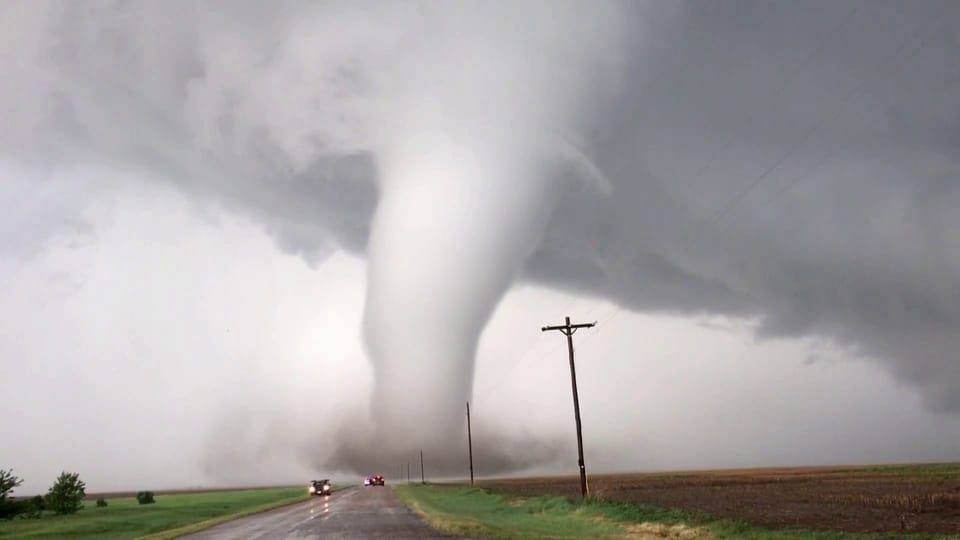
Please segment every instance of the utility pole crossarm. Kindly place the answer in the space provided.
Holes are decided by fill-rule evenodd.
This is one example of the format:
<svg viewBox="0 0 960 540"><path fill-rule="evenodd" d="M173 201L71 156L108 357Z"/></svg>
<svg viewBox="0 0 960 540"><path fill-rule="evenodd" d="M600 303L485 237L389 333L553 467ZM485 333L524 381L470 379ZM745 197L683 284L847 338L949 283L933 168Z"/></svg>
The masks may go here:
<svg viewBox="0 0 960 540"><path fill-rule="evenodd" d="M587 328L594 327L598 322L594 322L592 323L581 323L572 325L568 325L550 326L542 327L541 332L551 331L561 331L565 333L570 330L575 330L581 328Z"/></svg>
<svg viewBox="0 0 960 540"><path fill-rule="evenodd" d="M550 331L559 331L565 335L567 339L571 380L578 450L578 463L580 475L581 494L584 498L588 496L588 489L584 457L580 411L574 359L573 335L577 329L584 328L589 328L595 326L597 322L587 323L571 324L570 317L565 317L565 325L559 325L541 327L543 332Z"/></svg>

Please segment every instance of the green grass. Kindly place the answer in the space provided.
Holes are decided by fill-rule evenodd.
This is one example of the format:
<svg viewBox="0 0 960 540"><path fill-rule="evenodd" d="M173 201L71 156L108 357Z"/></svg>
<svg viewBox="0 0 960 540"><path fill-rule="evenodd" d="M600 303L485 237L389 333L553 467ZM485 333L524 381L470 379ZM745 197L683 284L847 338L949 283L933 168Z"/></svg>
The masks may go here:
<svg viewBox="0 0 960 540"><path fill-rule="evenodd" d="M286 488L169 495L157 494L155 504L139 505L133 496L106 500L109 506L102 508L95 507L94 501L84 501L85 507L75 515L65 516L46 515L39 519L18 519L11 521L0 521L0 538L56 538L117 540L138 538L149 535L151 539L171 538L206 528L227 520L306 499L304 488Z"/></svg>
<svg viewBox="0 0 960 540"><path fill-rule="evenodd" d="M567 498L550 496L518 499L508 494L470 487L426 485L393 486L401 500L423 516L431 526L443 532L477 538L517 539L572 538L639 538L661 536L675 537L685 528L693 528L684 533L689 538L764 540L827 540L932 539L943 537L932 535L864 535L809 531L777 531L758 528L744 522L661 509L655 506L591 500L571 502Z"/></svg>
<svg viewBox="0 0 960 540"><path fill-rule="evenodd" d="M891 474L938 474L960 473L960 463L950 463L948 464L927 464L905 465L894 465L858 468L830 471L834 473Z"/></svg>
<svg viewBox="0 0 960 540"><path fill-rule="evenodd" d="M650 505L600 501L587 501L578 504L588 509L591 514L599 515L619 523L659 523L667 525L682 524L695 527L707 533L707 537L718 539L770 540L882 540L891 539L930 540L945 538L941 535L909 534L862 534L801 530L772 530L754 526L744 521L727 519L720 519L707 515L695 515L679 511L667 510Z"/></svg>
<svg viewBox="0 0 960 540"><path fill-rule="evenodd" d="M609 538L622 536L625 529L617 524L598 522L577 509L572 503L561 497L540 497L519 502L505 495L491 493L475 488L458 488L428 485L424 486L393 486L403 502L425 517L429 524L437 529L451 534L490 538Z"/></svg>

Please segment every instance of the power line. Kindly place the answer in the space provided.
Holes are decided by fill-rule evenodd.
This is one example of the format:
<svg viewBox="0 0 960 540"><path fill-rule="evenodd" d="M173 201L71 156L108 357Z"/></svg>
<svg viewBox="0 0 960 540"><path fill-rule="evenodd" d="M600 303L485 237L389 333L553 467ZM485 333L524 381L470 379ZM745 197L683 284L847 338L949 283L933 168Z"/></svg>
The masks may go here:
<svg viewBox="0 0 960 540"><path fill-rule="evenodd" d="M821 54L833 40L820 40L820 45L815 47L783 81L781 85L771 94L774 98L779 96L790 86L789 82L793 77L807 68L813 60ZM723 145L710 156L696 173L687 180L687 184L692 184L707 172L711 166L723 153L727 151L736 139L732 134L726 138ZM841 32L861 9L862 4L852 9L830 33L835 37ZM751 125L754 121L754 115L747 112L745 125Z"/></svg>
<svg viewBox="0 0 960 540"><path fill-rule="evenodd" d="M784 92L789 86L790 79L800 72L807 68L809 64L825 50L832 40L818 40L819 44L813 48L783 82L772 94L777 96ZM518 361L513 364L495 383L489 385L476 393L477 397L487 394L490 390L502 388L501 384L521 365L526 361L537 344L535 339L520 356ZM727 150L736 139L731 135L725 142L721 149L716 152L705 162L703 167L687 181L693 182L705 173L721 154ZM849 23L860 10L863 4L858 4L844 16L840 23L833 28L829 33L835 36ZM615 313L611 316L608 314L603 316L611 320L619 314L616 302L612 309ZM594 306L587 315L587 318L601 307ZM747 119L747 125L753 122L752 116L748 114ZM541 359L554 351L550 350L540 356ZM582 297L575 297L571 304L578 302Z"/></svg>
<svg viewBox="0 0 960 540"><path fill-rule="evenodd" d="M718 223L731 213L742 200L766 178L778 168L803 145L811 139L825 127L843 115L846 109L855 97L862 94L867 84L879 82L874 77L860 81L841 101L838 106L831 110L831 114L824 115L821 121L815 124L805 131L799 140L778 158L757 177L739 191L710 218L695 224L693 230L688 230L686 234L687 238L695 232L705 228L709 225ZM921 23L917 28L891 55L898 65L916 56L925 46L927 42L922 40L919 46L904 58L900 58L911 43L921 36L923 31L928 25ZM811 175L828 159L825 155L816 165L801 175L792 180L787 188L791 187ZM609 316L604 322L608 323L623 311L624 302L619 302L614 305ZM639 293L645 290L646 286L642 286L626 303L636 299ZM890 62L889 56L877 64L884 65Z"/></svg>
<svg viewBox="0 0 960 540"><path fill-rule="evenodd" d="M822 117L821 121L814 124L804 132L801 138L752 181L734 195L720 210L711 221L717 223L724 219L745 197L796 152L799 148L803 146L816 134L842 114L851 101L862 93L867 84L877 82L871 79L864 79L847 93L838 105ZM893 57L898 57L906 49L909 42L919 35L924 26L922 25L894 52ZM918 48L909 58L916 55L923 48Z"/></svg>
<svg viewBox="0 0 960 540"><path fill-rule="evenodd" d="M777 195L780 196L791 190L796 185L801 181L811 176L833 156L833 147L831 146L815 164L803 173L795 176L787 182L777 191ZM902 61L910 60L925 48L925 42ZM777 200L773 198L771 204Z"/></svg>
<svg viewBox="0 0 960 540"><path fill-rule="evenodd" d="M530 355L539 343L541 343L542 336L536 335L526 348L523 353L518 356L516 361L512 363L508 369L504 370L498 379L475 392L473 397L478 398L486 395L492 390L501 389L503 382L507 380L514 372L530 358ZM584 298L577 296L572 296L564 305L561 311L565 311L579 303ZM541 355L537 358L543 358L557 347L553 347L551 350Z"/></svg>
<svg viewBox="0 0 960 540"><path fill-rule="evenodd" d="M817 39L819 44L813 48L783 80L781 85L776 88L772 95L776 97L780 95L790 86L790 82L795 76L803 71L832 44L837 36L841 35L841 31L848 25L868 2L866 1L857 5L846 14L837 25L832 28L827 34L832 35L833 39ZM792 155L796 148L790 150L744 189L740 195L735 197L720 209L713 219L708 218L697 225L704 228L712 221L722 220L744 196L764 180L770 174ZM731 133L719 150L715 151L704 163L704 164L687 182L692 183L701 177L719 157L723 153L728 150L736 139ZM607 313L599 318L606 323L610 322L621 313L621 303L615 302ZM754 114L748 113L745 117L747 126L754 122ZM595 336L591 334L585 342ZM810 134L806 133L804 139Z"/></svg>
<svg viewBox="0 0 960 540"><path fill-rule="evenodd" d="M509 368L503 372L495 382L491 383L474 393L474 397L477 398L490 395L491 390L503 391L503 383L522 366L532 359L536 361L542 360L553 353L563 345L558 343L537 356L530 356L539 342L536 338L532 344L523 353L518 356L518 360L511 364ZM584 301L589 297L581 296L577 296L568 301L564 310L574 306L582 301ZM590 319L592 314L603 308L601 303L590 308L584 318ZM596 298L600 302L606 301L601 298Z"/></svg>
<svg viewBox="0 0 960 540"><path fill-rule="evenodd" d="M865 79L855 86L830 113L822 116L820 121L804 131L799 140L790 147L759 175L739 190L709 217L694 224L694 229L686 232L687 237L699 230L722 221L745 199L747 195L778 169L803 146L811 140L843 113L853 99L862 93L867 84L876 81L872 79ZM781 94L789 85L790 79L797 73L803 70L826 49L831 40L825 40L811 51L799 65L774 93L775 96ZM637 299L648 286L644 285L628 298L626 302L614 302L613 306L598 319L606 324L620 315L625 309L620 307ZM537 344L535 339L532 344L500 379L498 383L488 386L476 395L484 395L492 389L502 389L501 383L521 365L527 360ZM703 175L716 160L736 139L731 135L726 141L720 151L715 153L695 175L690 178L691 182ZM891 56L898 57L906 50L908 45L921 34L926 25L921 23L917 28L896 50ZM861 11L862 3L849 11L839 24L834 27L833 34L839 33ZM805 173L797 176L782 190L777 194L784 192L816 171L827 159L827 155ZM537 358L544 358L558 347L553 347ZM919 47L905 59L913 58L923 47ZM748 114L746 124L753 123L753 114ZM582 344L589 342L596 334L586 337ZM600 308L593 307L591 313ZM887 59L878 64L883 65Z"/></svg>

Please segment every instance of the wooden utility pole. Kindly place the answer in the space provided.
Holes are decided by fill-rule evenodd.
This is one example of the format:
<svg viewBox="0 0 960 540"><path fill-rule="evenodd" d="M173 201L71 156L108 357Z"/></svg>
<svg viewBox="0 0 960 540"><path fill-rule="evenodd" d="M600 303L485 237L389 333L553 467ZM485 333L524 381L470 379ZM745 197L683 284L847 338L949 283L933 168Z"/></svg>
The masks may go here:
<svg viewBox="0 0 960 540"><path fill-rule="evenodd" d="M588 490L584 458L580 411L575 369L574 356L574 351L572 338L577 329L594 327L596 323L591 323L571 324L570 317L566 317L564 325L542 327L542 332L551 331L559 331L566 335L568 344L569 360L574 408L578 450L578 461L580 477L581 490L581 494L584 498L588 496Z"/></svg>
<svg viewBox="0 0 960 540"><path fill-rule="evenodd" d="M423 451L421 450L420 449L420 454L421 474L421 478L422 484L425 484L424 465L423 455Z"/></svg>
<svg viewBox="0 0 960 540"><path fill-rule="evenodd" d="M474 485L474 469L473 465L472 444L471 419L470 416L470 406L468 401L466 404L466 413L468 433L468 445L469 457L470 479L470 486Z"/></svg>

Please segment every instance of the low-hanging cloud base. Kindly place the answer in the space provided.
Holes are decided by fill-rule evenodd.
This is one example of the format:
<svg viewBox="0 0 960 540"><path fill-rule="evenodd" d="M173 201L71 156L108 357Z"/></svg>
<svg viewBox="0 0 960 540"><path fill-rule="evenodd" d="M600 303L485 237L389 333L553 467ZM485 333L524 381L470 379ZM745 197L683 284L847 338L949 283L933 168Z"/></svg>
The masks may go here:
<svg viewBox="0 0 960 540"><path fill-rule="evenodd" d="M522 437L500 433L495 429L474 426L473 450L474 470L476 475L493 476L514 474L534 468L555 467L569 450L569 446L556 438L537 436ZM335 449L330 456L311 463L319 472L332 470L359 474L388 473L392 476L393 472L409 463L415 476L419 476L420 449L403 441L392 441L373 432L358 432L353 426L344 425L332 443ZM427 478L464 478L469 476L469 459L465 429L464 433L451 433L446 441L423 448L424 466Z"/></svg>

